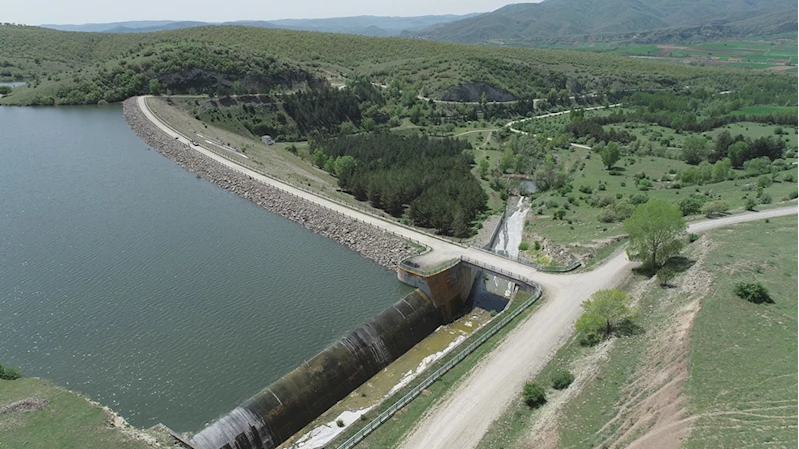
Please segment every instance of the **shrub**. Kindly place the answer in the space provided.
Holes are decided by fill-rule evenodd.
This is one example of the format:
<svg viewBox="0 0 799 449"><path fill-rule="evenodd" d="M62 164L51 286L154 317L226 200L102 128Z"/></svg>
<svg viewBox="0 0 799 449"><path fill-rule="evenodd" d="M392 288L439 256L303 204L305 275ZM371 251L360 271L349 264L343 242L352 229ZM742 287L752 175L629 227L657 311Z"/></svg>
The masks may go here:
<svg viewBox="0 0 799 449"><path fill-rule="evenodd" d="M536 408L546 403L546 394L545 390L541 385L536 382L528 382L524 385L522 394L524 401L528 406L532 408Z"/></svg>
<svg viewBox="0 0 799 449"><path fill-rule="evenodd" d="M745 200L745 209L750 211L754 211L756 209L754 209L757 204L757 203L753 198L747 197Z"/></svg>
<svg viewBox="0 0 799 449"><path fill-rule="evenodd" d="M774 303L767 289L759 282L739 282L735 284L734 293L741 298L756 304L767 303Z"/></svg>
<svg viewBox="0 0 799 449"><path fill-rule="evenodd" d="M568 387L574 380L574 375L569 371L565 369L560 369L553 374L551 378L552 388L559 390L562 390Z"/></svg>
<svg viewBox="0 0 799 449"><path fill-rule="evenodd" d="M588 194L592 194L593 193L593 189L589 186L585 185L581 185L578 190L582 193Z"/></svg>
<svg viewBox="0 0 799 449"><path fill-rule="evenodd" d="M691 195L687 197L682 199L679 204L683 217L690 215L695 215L702 211L702 206L707 202L707 198L703 196L691 194Z"/></svg>
<svg viewBox="0 0 799 449"><path fill-rule="evenodd" d="M674 278L675 274L674 270L670 267L665 266L658 270L657 275L658 282L661 287L666 287L670 285L670 281Z"/></svg>
<svg viewBox="0 0 799 449"><path fill-rule="evenodd" d="M535 241L534 244L534 249L537 251L541 249L541 243L539 241Z"/></svg>
<svg viewBox="0 0 799 449"><path fill-rule="evenodd" d="M341 419L337 419L336 421L336 425L341 428L345 427L345 424L343 420Z"/></svg>
<svg viewBox="0 0 799 449"><path fill-rule="evenodd" d="M518 245L518 249L521 251L527 251L529 248L529 244L526 242L522 242Z"/></svg>
<svg viewBox="0 0 799 449"><path fill-rule="evenodd" d="M757 182L757 186L762 188L766 188L772 185L773 181L770 176L762 176L760 177L759 177Z"/></svg>
<svg viewBox="0 0 799 449"><path fill-rule="evenodd" d="M689 242L692 243L699 239L699 235L695 233L690 233L688 234Z"/></svg>
<svg viewBox="0 0 799 449"><path fill-rule="evenodd" d="M0 379L7 380L15 380L21 378L22 374L15 368L5 368L0 364Z"/></svg>
<svg viewBox="0 0 799 449"><path fill-rule="evenodd" d="M729 207L726 202L721 200L707 202L703 205L701 210L703 214L710 218L711 217L722 215L728 211Z"/></svg>
<svg viewBox="0 0 799 449"><path fill-rule="evenodd" d="M760 203L763 204L771 204L772 202L772 196L768 193L763 193L760 198Z"/></svg>
<svg viewBox="0 0 799 449"><path fill-rule="evenodd" d="M630 196L630 201L631 203L636 205L646 203L649 199L648 195L645 193L635 193Z"/></svg>
<svg viewBox="0 0 799 449"><path fill-rule="evenodd" d="M563 208L556 210L553 215L553 219L556 220L562 220L564 217L566 213L566 212Z"/></svg>
<svg viewBox="0 0 799 449"><path fill-rule="evenodd" d="M610 205L614 203L614 199L612 195L608 194L594 194L588 201L589 205L593 207L604 207Z"/></svg>

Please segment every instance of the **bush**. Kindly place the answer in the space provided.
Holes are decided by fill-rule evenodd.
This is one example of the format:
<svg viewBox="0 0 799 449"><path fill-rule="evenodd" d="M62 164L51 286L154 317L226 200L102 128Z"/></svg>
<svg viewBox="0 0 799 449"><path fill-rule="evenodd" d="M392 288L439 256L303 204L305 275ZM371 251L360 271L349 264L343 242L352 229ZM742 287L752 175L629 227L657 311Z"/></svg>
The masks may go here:
<svg viewBox="0 0 799 449"><path fill-rule="evenodd" d="M345 424L343 420L341 419L337 419L336 421L336 425L341 428L345 427Z"/></svg>
<svg viewBox="0 0 799 449"><path fill-rule="evenodd" d="M608 194L594 194L588 201L589 205L593 207L604 207L610 205L614 203L614 199L612 195Z"/></svg>
<svg viewBox="0 0 799 449"><path fill-rule="evenodd" d="M689 242L692 243L699 239L699 235L695 233L689 233L688 238L689 238Z"/></svg>
<svg viewBox="0 0 799 449"><path fill-rule="evenodd" d="M713 217L722 215L730 209L728 205L725 201L719 200L717 201L711 201L703 205L701 210L704 215L708 217Z"/></svg>
<svg viewBox="0 0 799 449"><path fill-rule="evenodd" d="M691 194L691 195L687 197L682 199L679 204L683 217L690 215L695 215L702 211L702 207L707 201L707 197L700 195Z"/></svg>
<svg viewBox="0 0 799 449"><path fill-rule="evenodd" d="M760 203L763 204L771 204L772 202L772 196L768 193L763 193L760 198Z"/></svg>
<svg viewBox="0 0 799 449"><path fill-rule="evenodd" d="M630 196L630 202L633 204L637 205L646 203L649 199L648 195L645 193L635 193Z"/></svg>
<svg viewBox="0 0 799 449"><path fill-rule="evenodd" d="M758 179L757 184L757 186L764 189L772 185L773 181L770 176L762 176Z"/></svg>
<svg viewBox="0 0 799 449"><path fill-rule="evenodd" d="M593 193L593 189L589 186L585 185L581 185L578 190L582 193L588 194L592 194Z"/></svg>
<svg viewBox="0 0 799 449"><path fill-rule="evenodd" d="M527 251L529 248L529 244L526 242L522 242L518 245L518 249L521 251Z"/></svg>
<svg viewBox="0 0 799 449"><path fill-rule="evenodd" d="M539 241L535 241L534 244L534 249L537 251L541 249L541 243Z"/></svg>
<svg viewBox="0 0 799 449"><path fill-rule="evenodd" d="M522 394L524 401L528 406L532 408L536 408L546 403L546 394L545 390L541 385L536 382L527 382L524 386Z"/></svg>
<svg viewBox="0 0 799 449"><path fill-rule="evenodd" d="M574 375L569 371L565 369L560 369L553 374L551 378L552 388L559 390L562 390L570 386L570 385L574 380Z"/></svg>
<svg viewBox="0 0 799 449"><path fill-rule="evenodd" d="M0 364L0 379L7 380L15 380L21 378L22 374L15 368L5 368Z"/></svg>
<svg viewBox="0 0 799 449"><path fill-rule="evenodd" d="M747 197L745 200L745 209L750 211L754 211L756 209L754 209L757 204L757 203L753 198Z"/></svg>
<svg viewBox="0 0 799 449"><path fill-rule="evenodd" d="M670 285L670 281L674 278L675 274L674 270L670 267L663 267L657 271L657 279L661 287L667 287Z"/></svg>
<svg viewBox="0 0 799 449"><path fill-rule="evenodd" d="M741 298L756 304L767 303L774 303L767 289L759 282L739 282L735 284L734 293Z"/></svg>

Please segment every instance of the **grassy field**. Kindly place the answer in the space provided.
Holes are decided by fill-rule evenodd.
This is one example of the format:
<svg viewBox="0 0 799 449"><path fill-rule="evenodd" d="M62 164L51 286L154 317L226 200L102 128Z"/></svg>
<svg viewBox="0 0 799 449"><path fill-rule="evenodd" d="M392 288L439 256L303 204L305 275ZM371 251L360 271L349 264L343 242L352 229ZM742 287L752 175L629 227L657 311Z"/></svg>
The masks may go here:
<svg viewBox="0 0 799 449"><path fill-rule="evenodd" d="M528 408L519 398L492 427L478 447L497 449L548 447L603 447L624 446L645 435L665 442L675 435L688 436L685 448L728 447L797 447L797 379L796 368L797 346L797 217L791 216L714 230L684 250L688 267L671 282L672 288L661 288L656 281L635 276L623 288L637 300L641 313L639 324L644 332L631 337L614 339L592 348L582 347L574 338L561 348L535 380L548 386L551 373L560 368L569 368L577 377L566 391L547 389L547 404L537 410ZM732 283L742 279L758 279L769 289L776 304L755 305L733 295Z"/></svg>
<svg viewBox="0 0 799 449"><path fill-rule="evenodd" d="M644 44L616 45L608 44L559 45L552 48L566 49L577 51L632 56L645 56L687 61L708 59L728 67L757 68L763 69L777 65L790 64L795 65L797 61L797 42L795 37L788 39L770 39L766 40L753 36L750 40L735 40L712 42L690 46L683 46Z"/></svg>
<svg viewBox="0 0 799 449"><path fill-rule="evenodd" d="M47 381L33 378L24 378L13 381L0 380L0 408L12 402L35 397L47 402L42 409L33 411L0 414L0 448L14 449L19 448L42 449L65 448L105 449L109 448L130 449L143 449L153 447L141 438L134 437L133 431L120 429L109 425L113 417L99 405L91 403L79 395L60 388ZM171 447L168 436L154 431L147 431L144 438L165 443L163 447ZM143 435L143 431L136 431L138 435Z"/></svg>
<svg viewBox="0 0 799 449"><path fill-rule="evenodd" d="M731 112L732 115L768 115L778 113L786 113L790 112L797 113L797 107L787 106L750 106Z"/></svg>
<svg viewBox="0 0 799 449"><path fill-rule="evenodd" d="M613 172L605 169L600 158L589 150L578 148L560 150L556 153L567 167L584 163L584 167L573 173L573 191L564 197L556 191L545 192L535 199L527 222L526 231L550 238L554 242L566 245L602 239L622 233L622 223L601 223L597 218L602 209L590 206L588 201L593 194L608 195L615 199L620 195L625 199L637 194L644 194L651 198L660 198L676 202L693 193L705 194L710 189L714 197L723 199L734 209L744 207L745 184L756 182L756 179L727 181L699 186L688 186L678 189L667 188L667 183L659 181L672 170L679 172L691 167L683 161L650 156L621 158ZM772 195L775 203L797 189L797 182L776 182L764 190ZM652 180L652 188L645 192L636 187L634 175L645 172ZM553 220L553 213L560 208L567 208L564 220ZM589 194L578 191L583 186L590 188L593 193ZM604 191L597 190L601 181L606 186ZM795 180L797 173L793 170ZM570 203L569 196L574 198Z"/></svg>
<svg viewBox="0 0 799 449"><path fill-rule="evenodd" d="M723 447L797 447L797 370L797 217L787 217L763 222L737 225L733 230L717 230L710 237L717 246L708 257L706 267L715 277L714 291L702 300L702 308L696 319L690 345L689 374L686 391L689 398L688 411L698 417L686 448ZM775 304L759 305L746 302L733 294L733 283L743 280L758 280L768 288Z"/></svg>

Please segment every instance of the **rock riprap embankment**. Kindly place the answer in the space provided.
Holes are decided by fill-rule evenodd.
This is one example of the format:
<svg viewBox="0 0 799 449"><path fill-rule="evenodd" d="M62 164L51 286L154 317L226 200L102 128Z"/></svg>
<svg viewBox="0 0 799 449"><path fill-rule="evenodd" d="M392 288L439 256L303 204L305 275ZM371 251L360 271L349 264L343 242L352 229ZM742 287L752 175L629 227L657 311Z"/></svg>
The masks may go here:
<svg viewBox="0 0 799 449"><path fill-rule="evenodd" d="M135 133L154 149L183 168L272 212L294 221L319 234L339 242L380 265L394 270L402 259L417 252L404 240L373 227L258 181L246 175L233 170L171 138L146 118L140 109L134 97L123 102L123 115Z"/></svg>

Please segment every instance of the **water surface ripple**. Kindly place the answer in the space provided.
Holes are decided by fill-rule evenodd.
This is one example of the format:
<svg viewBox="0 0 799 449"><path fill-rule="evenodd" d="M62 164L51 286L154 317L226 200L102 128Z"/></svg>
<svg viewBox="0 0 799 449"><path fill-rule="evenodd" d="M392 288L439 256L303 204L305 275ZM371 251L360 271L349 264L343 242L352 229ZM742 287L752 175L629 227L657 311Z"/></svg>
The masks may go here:
<svg viewBox="0 0 799 449"><path fill-rule="evenodd" d="M135 425L145 427L162 422L180 431L195 430L231 409L411 290L396 280L396 275L366 260L346 248L199 179L151 150L128 129L118 106L55 108L0 108L0 362L21 368L26 375L45 377L113 408Z"/></svg>

